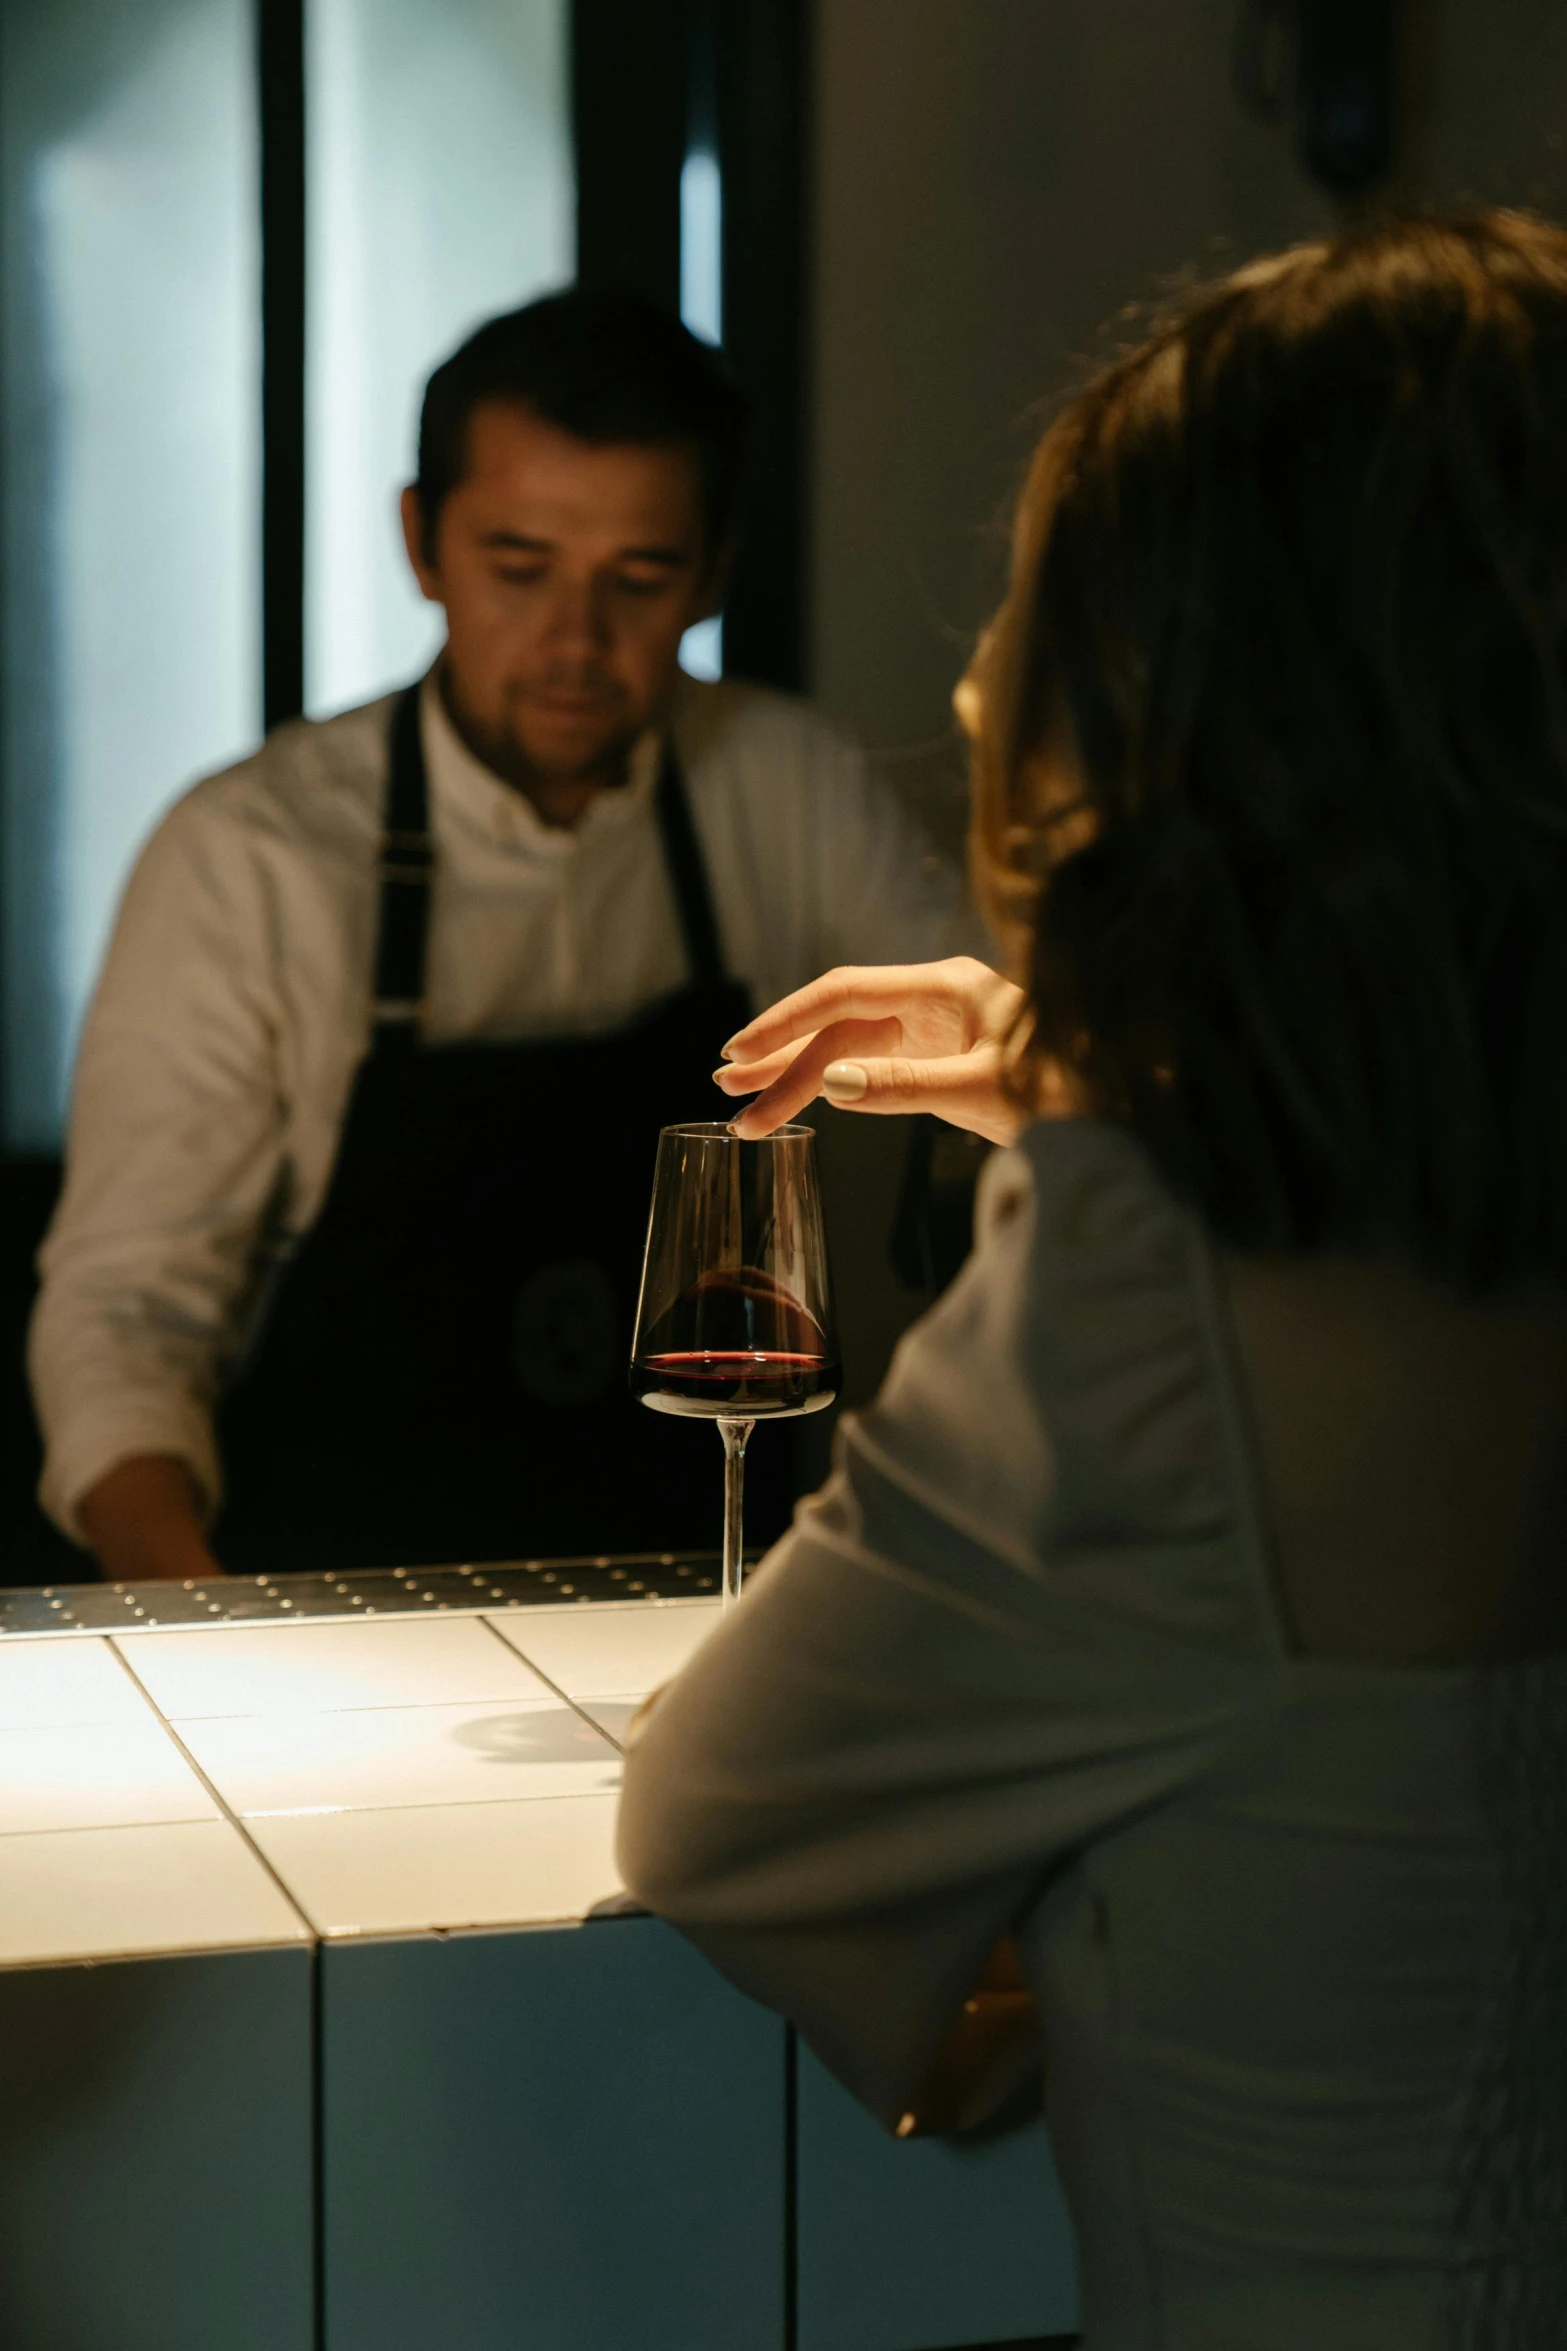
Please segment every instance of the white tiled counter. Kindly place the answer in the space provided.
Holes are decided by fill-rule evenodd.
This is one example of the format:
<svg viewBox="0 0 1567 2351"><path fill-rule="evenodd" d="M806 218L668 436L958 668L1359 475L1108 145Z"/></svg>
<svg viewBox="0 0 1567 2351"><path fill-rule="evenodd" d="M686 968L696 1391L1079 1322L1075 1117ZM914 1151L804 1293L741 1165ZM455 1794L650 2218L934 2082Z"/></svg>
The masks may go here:
<svg viewBox="0 0 1567 2351"><path fill-rule="evenodd" d="M1040 2131L978 2153L885 2142L769 2014L742 2000L658 1921L614 1914L613 1824L624 1722L642 1694L678 1669L717 1619L707 1598L487 1607L473 1575L427 1614L364 1607L343 1580L342 1611L225 1622L198 1593L181 1624L154 1630L130 1598L115 1631L12 1632L0 1639L0 2344L13 2351L704 2351L918 2351L1053 2332L1072 2324L1071 2256Z"/></svg>

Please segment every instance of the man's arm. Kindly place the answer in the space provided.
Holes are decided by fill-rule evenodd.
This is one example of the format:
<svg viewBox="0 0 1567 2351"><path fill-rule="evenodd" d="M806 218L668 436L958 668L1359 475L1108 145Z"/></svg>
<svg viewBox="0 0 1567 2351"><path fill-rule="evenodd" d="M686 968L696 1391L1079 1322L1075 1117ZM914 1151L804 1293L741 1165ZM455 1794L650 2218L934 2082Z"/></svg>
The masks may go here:
<svg viewBox="0 0 1567 2351"><path fill-rule="evenodd" d="M81 1528L110 1581L207 1581L223 1572L207 1544L199 1498L186 1462L170 1455L144 1455L121 1461L94 1485L78 1503L76 1515Z"/></svg>
<svg viewBox="0 0 1567 2351"><path fill-rule="evenodd" d="M40 1256L42 1287L29 1338L29 1366L46 1446L42 1498L52 1517L75 1539L91 1542L114 1577L212 1573L201 1522L218 1503L222 1482L213 1439L213 1407L263 1222L281 1177L285 1117L277 1047L280 1023L264 892L230 794L201 791L173 810L144 852L131 879L83 1038L74 1085L65 1195Z"/></svg>

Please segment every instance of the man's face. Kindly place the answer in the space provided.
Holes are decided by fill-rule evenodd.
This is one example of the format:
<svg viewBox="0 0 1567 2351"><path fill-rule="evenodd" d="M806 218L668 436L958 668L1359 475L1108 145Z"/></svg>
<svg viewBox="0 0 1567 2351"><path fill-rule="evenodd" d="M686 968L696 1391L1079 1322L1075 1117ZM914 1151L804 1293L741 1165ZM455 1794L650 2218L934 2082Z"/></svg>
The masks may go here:
<svg viewBox="0 0 1567 2351"><path fill-rule="evenodd" d="M443 678L454 718L487 765L519 787L588 785L615 780L626 748L659 713L674 679L684 630L716 608L715 568L706 547L697 454L680 446L590 445L561 432L518 404L496 401L476 406L468 422L465 471L439 512L432 548L426 553L418 493L404 492L403 519L409 555L424 594L445 607L448 632Z"/></svg>

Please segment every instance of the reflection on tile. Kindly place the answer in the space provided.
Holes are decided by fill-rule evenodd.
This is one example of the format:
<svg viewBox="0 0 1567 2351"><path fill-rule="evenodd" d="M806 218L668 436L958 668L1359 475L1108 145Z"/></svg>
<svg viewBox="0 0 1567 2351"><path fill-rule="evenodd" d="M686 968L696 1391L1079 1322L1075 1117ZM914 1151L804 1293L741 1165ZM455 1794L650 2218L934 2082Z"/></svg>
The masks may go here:
<svg viewBox="0 0 1567 2351"><path fill-rule="evenodd" d="M570 1696L641 1696L676 1672L720 1621L718 1602L695 1601L656 1606L597 1606L590 1609L531 1610L489 1619L506 1640Z"/></svg>
<svg viewBox="0 0 1567 2351"><path fill-rule="evenodd" d="M0 1732L0 1835L221 1818L217 1807L170 1737L126 1683L140 1719L128 1722Z"/></svg>
<svg viewBox="0 0 1567 2351"><path fill-rule="evenodd" d="M235 1812L254 1814L473 1802L583 1794L614 1789L620 1778L616 1749L571 1710L553 1698L520 1704L363 1709L291 1718L285 1726L274 1716L186 1722L181 1731L194 1755Z"/></svg>
<svg viewBox="0 0 1567 2351"><path fill-rule="evenodd" d="M0 1838L0 1965L307 1941L303 1924L237 1830L222 1821L79 1830Z"/></svg>
<svg viewBox="0 0 1567 2351"><path fill-rule="evenodd" d="M115 1643L170 1721L244 1715L313 1713L348 1708L538 1699L548 1695L531 1672L475 1618L449 1617L339 1624L270 1624L117 1635Z"/></svg>
<svg viewBox="0 0 1567 2351"><path fill-rule="evenodd" d="M106 1638L75 1637L9 1639L0 1644L0 1730L120 1721L144 1722L149 1718L146 1704L121 1666Z"/></svg>
<svg viewBox="0 0 1567 2351"><path fill-rule="evenodd" d="M250 1830L301 1907L323 1935L416 1932L427 1929L530 1924L581 1919L595 1903L620 1890L612 1850L617 1799L610 1794L536 1800L257 1819Z"/></svg>

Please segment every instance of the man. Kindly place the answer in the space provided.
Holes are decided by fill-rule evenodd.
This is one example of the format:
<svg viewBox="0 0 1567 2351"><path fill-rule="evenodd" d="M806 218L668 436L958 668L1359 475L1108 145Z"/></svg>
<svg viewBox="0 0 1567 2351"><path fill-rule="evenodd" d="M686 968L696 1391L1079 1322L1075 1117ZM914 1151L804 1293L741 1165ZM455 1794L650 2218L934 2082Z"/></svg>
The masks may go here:
<svg viewBox="0 0 1567 2351"><path fill-rule="evenodd" d="M44 1504L118 1578L205 1577L224 1567L318 1568L693 1542L709 1536L716 1476L712 1435L639 1412L626 1395L625 1358L657 1126L722 1112L708 1082L720 1047L751 1013L832 963L922 960L957 942L958 890L841 736L800 705L756 689L686 680L676 658L686 628L719 608L743 460L744 405L715 356L651 304L575 290L489 323L430 379L403 520L410 563L448 625L441 658L418 687L341 717L280 728L250 760L195 787L164 820L133 874L79 1055L64 1199L47 1243L29 1357L46 1445Z"/></svg>

